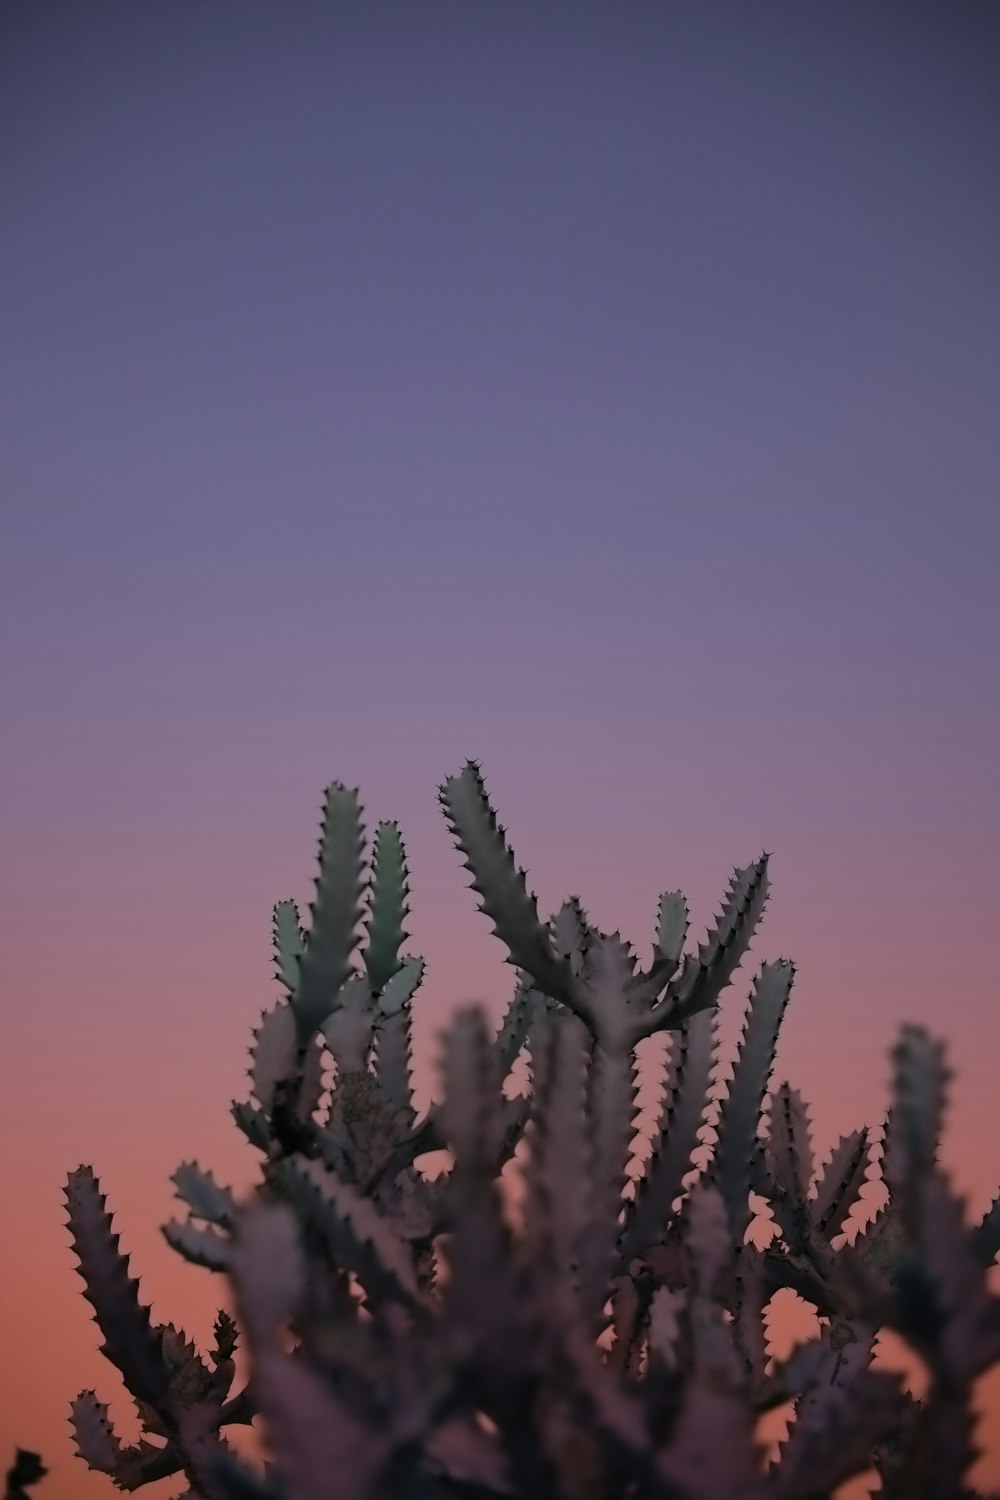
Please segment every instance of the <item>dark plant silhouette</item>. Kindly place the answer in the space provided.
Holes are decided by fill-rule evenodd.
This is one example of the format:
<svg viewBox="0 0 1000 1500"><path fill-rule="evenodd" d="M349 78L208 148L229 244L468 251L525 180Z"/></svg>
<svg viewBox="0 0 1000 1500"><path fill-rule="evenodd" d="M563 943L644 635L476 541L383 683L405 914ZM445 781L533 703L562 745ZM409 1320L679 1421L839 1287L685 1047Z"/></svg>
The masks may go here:
<svg viewBox="0 0 1000 1500"><path fill-rule="evenodd" d="M512 1001L495 1037L479 1009L460 1012L444 1037L443 1098L418 1122L410 1089L411 1014L424 961L403 954L408 887L405 851L395 822L377 825L369 880L358 793L336 782L326 789L316 892L308 934L291 900L274 907L274 957L285 996L263 1014L251 1044L251 1099L233 1104L235 1120L262 1157L260 1187L243 1202L197 1163L183 1163L172 1178L189 1214L163 1231L180 1255L229 1279L251 1368L247 1387L233 1393L237 1321L220 1311L207 1357L174 1326L151 1323L91 1167L76 1168L65 1189L70 1231L107 1356L123 1374L145 1427L141 1441L123 1445L93 1390L71 1404L78 1454L126 1491L176 1473L205 1500L488 1500L497 1496L685 1500L824 1500L847 1478L874 1466L887 1500L971 1500L972 1382L1000 1358L1000 1305L985 1280L1000 1243L1000 1201L972 1228L937 1160L947 1078L941 1045L915 1026L900 1035L881 1153L888 1203L850 1245L842 1234L877 1145L866 1129L853 1130L817 1165L803 1097L771 1074L794 971L785 958L762 964L753 985L734 1070L716 1104L716 1003L750 945L768 894L768 855L734 872L714 926L695 952L685 952L689 912L679 891L659 897L651 965L641 969L628 942L592 927L577 896L544 923L492 808L474 762L440 788L442 806L481 903L518 974ZM669 1046L652 1149L633 1195L627 1177L636 1117L636 1044L662 1030ZM765 1310L778 1290L792 1288L816 1308L820 1332L779 1363L766 1355ZM921 1357L929 1375L923 1402L871 1362L878 1332L893 1328ZM230 1450L222 1430L261 1415L271 1455L261 1474ZM769 1465L755 1434L764 1413L794 1402L790 1433ZM500 1172L522 1145L524 1192L517 1219L501 1194ZM777 1230L764 1249L750 1241L751 1193L767 1201ZM530 1062L530 1094L509 1097L503 1086L522 1050ZM432 1181L416 1165L426 1151L449 1150L452 1167ZM694 1166L707 1124L717 1135L707 1165ZM336 1067L329 1099L323 1094L324 1053ZM366 914L364 947L355 963L358 925Z"/></svg>
<svg viewBox="0 0 1000 1500"><path fill-rule="evenodd" d="M16 1452L14 1464L7 1472L5 1485L4 1500L28 1500L28 1487L36 1483L46 1475L47 1471L42 1463L39 1455L31 1451L18 1448Z"/></svg>

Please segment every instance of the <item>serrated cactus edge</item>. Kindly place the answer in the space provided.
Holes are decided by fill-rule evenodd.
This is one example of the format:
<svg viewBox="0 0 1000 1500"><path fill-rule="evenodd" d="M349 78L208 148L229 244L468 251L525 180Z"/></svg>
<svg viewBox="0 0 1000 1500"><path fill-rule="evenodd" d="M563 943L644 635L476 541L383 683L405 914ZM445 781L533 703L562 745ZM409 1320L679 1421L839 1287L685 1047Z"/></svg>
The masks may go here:
<svg viewBox="0 0 1000 1500"><path fill-rule="evenodd" d="M186 1497L224 1500L828 1500L847 1479L874 1469L884 1500L975 1500L969 1474L977 1456L972 1384L1000 1361L1000 1303L986 1283L1000 1240L1000 1195L978 1226L969 1223L938 1157L948 1078L942 1042L909 1025L896 1045L882 1156L889 1201L849 1245L843 1231L873 1165L876 1133L855 1125L823 1156L813 1139L806 1099L774 1074L779 1032L793 988L794 966L784 958L762 964L751 986L734 1071L718 1097L717 1007L757 928L769 893L769 855L735 868L714 928L687 954L688 903L675 889L659 896L648 969L621 935L593 927L577 895L544 922L488 796L480 766L472 760L440 786L439 799L482 909L518 975L508 1011L495 1035L480 1007L463 1009L443 1035L443 1097L418 1121L409 1078L412 1003L425 975L423 958L403 952L409 888L406 848L396 821L378 824L369 868L359 794L338 781L325 789L311 929L288 899L273 908L274 964L282 995L254 1026L247 1095L231 1112L260 1158L260 1182L240 1200L197 1162L182 1163L172 1179L187 1215L163 1227L173 1249L229 1284L211 1350L202 1354L178 1327L154 1323L140 1296L96 1174L86 1164L69 1173L65 1198L70 1232L105 1354L124 1378L143 1426L138 1443L123 1443L96 1391L81 1391L69 1411L78 1456L124 1491L178 1475ZM657 1123L634 1192L628 1175L636 1134L636 1046L658 1030L668 1033ZM780 1363L767 1357L767 1306L784 1287L813 1303L820 1331ZM920 1403L872 1360L878 1331L889 1327L920 1354L929 1378ZM262 1471L231 1451L225 1429L259 1420L270 1455ZM45 1471L36 1455L20 1452L7 1477L6 1500L20 1500ZM789 1433L770 1462L757 1436L762 1417L791 1402ZM765 1247L750 1242L751 1192L768 1201L776 1233ZM525 1193L512 1215L500 1178L519 1151ZM529 1059L530 1093L510 1099L503 1089L522 1051ZM433 1181L419 1171L419 1157L445 1147L453 1165ZM248 1353L248 1381L234 1392L236 1341Z"/></svg>

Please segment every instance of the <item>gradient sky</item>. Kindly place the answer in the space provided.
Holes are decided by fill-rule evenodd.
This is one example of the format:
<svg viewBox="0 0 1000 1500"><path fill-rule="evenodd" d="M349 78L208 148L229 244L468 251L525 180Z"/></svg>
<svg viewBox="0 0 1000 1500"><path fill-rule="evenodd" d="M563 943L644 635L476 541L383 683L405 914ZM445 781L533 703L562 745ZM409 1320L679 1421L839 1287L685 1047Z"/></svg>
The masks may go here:
<svg viewBox="0 0 1000 1500"><path fill-rule="evenodd" d="M0 11L0 622L5 727L0 745L3 1174L1 1463L16 1443L41 1449L53 1472L39 1500L108 1496L109 1484L72 1459L64 1420L72 1395L95 1384L128 1437L137 1431L81 1298L59 1196L69 1167L95 1165L156 1315L206 1339L219 1295L214 1277L178 1262L157 1230L176 1208L168 1175L188 1158L246 1184L255 1166L226 1112L243 1079L248 1028L276 996L268 957L271 902L310 899L321 788L334 777L360 787L369 819L399 817L411 856L413 950L429 964L418 1025L419 1097L434 1088L435 1031L457 1002L480 998L498 1015L514 980L448 836L435 788L474 755L546 915L576 891L600 927L622 929L647 961L658 893L685 888L700 937L734 866L772 849L772 902L746 972L726 997L732 1035L750 974L764 957L793 956L799 971L778 1063L811 1098L820 1148L884 1108L888 1047L904 1018L944 1035L958 1078L945 1157L978 1212L997 1180L995 931L1000 383L1000 19L993 3L441 3L9 1ZM983 1475L1000 1484L1000 1439Z"/></svg>

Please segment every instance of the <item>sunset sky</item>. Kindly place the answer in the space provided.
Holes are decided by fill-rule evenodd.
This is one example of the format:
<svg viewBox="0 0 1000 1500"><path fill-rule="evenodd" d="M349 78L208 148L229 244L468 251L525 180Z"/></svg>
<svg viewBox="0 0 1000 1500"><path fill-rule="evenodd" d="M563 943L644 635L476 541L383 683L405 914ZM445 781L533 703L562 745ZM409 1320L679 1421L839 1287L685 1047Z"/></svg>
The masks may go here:
<svg viewBox="0 0 1000 1500"><path fill-rule="evenodd" d="M1000 13L993 3L659 3L271 0L10 0L0 11L0 649L2 653L2 1173L0 1466L18 1445L40 1451L51 1471L38 1500L99 1500L114 1491L71 1455L68 1401L94 1386L128 1438L139 1430L82 1298L61 1202L68 1169L94 1165L155 1315L206 1341L223 1290L168 1249L158 1227L177 1211L169 1174L192 1157L242 1187L257 1165L227 1112L243 1096L249 1028L276 996L269 951L272 902L311 899L322 788L334 778L360 788L369 824L397 817L411 858L411 950L428 963L417 1011L419 1099L436 1092L437 1032L457 1003L481 999L498 1018L514 982L437 806L437 785L474 756L545 916L577 892L597 926L623 932L648 962L658 894L681 886L701 938L734 867L771 850L772 899L748 963L724 999L730 1038L759 962L790 955L798 971L777 1065L811 1100L819 1150L885 1109L889 1048L904 1019L944 1036L957 1075L944 1158L978 1214L1000 1183L996 956L1000 403ZM1000 1485L1000 1437L980 1477Z"/></svg>

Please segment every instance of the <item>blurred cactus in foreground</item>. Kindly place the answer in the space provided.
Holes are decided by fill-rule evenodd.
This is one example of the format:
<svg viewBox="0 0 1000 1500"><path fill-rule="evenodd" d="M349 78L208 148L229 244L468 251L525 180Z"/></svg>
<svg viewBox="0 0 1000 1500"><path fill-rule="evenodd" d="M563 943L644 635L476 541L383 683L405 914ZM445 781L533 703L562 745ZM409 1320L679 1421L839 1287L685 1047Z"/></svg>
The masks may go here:
<svg viewBox="0 0 1000 1500"><path fill-rule="evenodd" d="M39 1455L28 1450L17 1449L13 1466L7 1471L4 1494L4 1500L28 1500L28 1486L35 1484L48 1473L42 1463Z"/></svg>
<svg viewBox="0 0 1000 1500"><path fill-rule="evenodd" d="M292 901L274 907L274 957L284 997L262 1014L251 1045L250 1098L232 1105L236 1122L262 1156L260 1187L243 1202L197 1163L181 1164L172 1180L189 1213L163 1229L178 1254L229 1279L236 1319L220 1311L212 1350L202 1355L177 1327L152 1324L91 1168L73 1170L65 1193L74 1248L107 1355L131 1389L145 1436L124 1445L95 1391L81 1392L70 1408L79 1456L126 1491L175 1474L204 1500L474 1500L519 1496L572 1500L823 1500L852 1475L877 1470L885 1500L970 1500L973 1383L1000 1358L1000 1304L985 1283L1000 1242L1000 1201L972 1228L937 1161L947 1075L941 1046L915 1026L902 1031L880 1149L888 1202L850 1245L842 1233L877 1148L867 1129L853 1130L817 1163L802 1095L772 1078L776 1045L794 974L787 959L763 963L754 981L733 1073L718 1099L717 1001L746 952L768 896L768 856L735 870L714 927L695 952L685 952L689 912L680 891L659 897L651 964L642 969L627 941L591 926L577 896L543 922L472 761L439 791L449 826L518 981L497 1035L476 1008L459 1013L444 1036L442 1098L418 1121L410 1086L411 1016L424 961L403 953L409 874L397 824L378 824L369 874L358 793L336 782L325 790L317 888L307 932ZM636 1046L661 1031L668 1046L652 1149L634 1189L627 1172L636 1133ZM790 1287L816 1309L819 1332L779 1362L766 1354L766 1311L775 1292ZM922 1359L929 1380L921 1403L872 1359L881 1329L893 1329ZM261 1472L231 1450L222 1431L260 1417L270 1456ZM791 1402L791 1428L772 1463L757 1436L762 1416ZM770 1205L775 1237L762 1249L748 1237L752 1195ZM520 1145L523 1197L515 1214L501 1191L500 1174ZM510 1097L503 1086L522 1051L529 1064L530 1094ZM433 1181L420 1173L418 1158L446 1148L453 1165ZM246 1388L233 1392L236 1336L245 1341L250 1371ZM708 1125L716 1136L706 1165L695 1162ZM324 1057L335 1069L329 1096L324 1089Z"/></svg>

